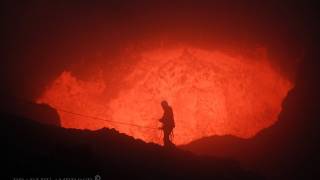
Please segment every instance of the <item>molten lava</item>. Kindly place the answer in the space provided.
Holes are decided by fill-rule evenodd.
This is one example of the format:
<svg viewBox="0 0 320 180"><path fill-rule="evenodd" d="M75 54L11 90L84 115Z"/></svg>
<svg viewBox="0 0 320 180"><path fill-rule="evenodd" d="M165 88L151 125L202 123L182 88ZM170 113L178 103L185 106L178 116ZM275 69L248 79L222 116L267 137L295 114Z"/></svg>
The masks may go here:
<svg viewBox="0 0 320 180"><path fill-rule="evenodd" d="M174 143L183 144L207 136L229 134L245 138L251 137L262 129L271 125L275 122L280 111L282 101L292 86L290 82L273 69L264 55L251 59L240 56L234 56L218 51L209 51L192 48L177 48L170 50L158 49L142 53L139 60L134 66L132 71L128 72L122 81L126 84L116 95L106 102L104 96L113 86L107 83L102 77L89 80L81 80L74 76L71 72L65 71L49 86L37 101L41 103L46 103L57 109L61 119L62 127L85 129L96 129L104 127L114 128L133 137L142 139L149 142L161 143L161 131L133 126L84 117L62 111L66 110L80 114L116 121L156 128L160 126L158 120L163 114L160 104L161 100L167 100L174 110L176 128L174 130Z"/></svg>

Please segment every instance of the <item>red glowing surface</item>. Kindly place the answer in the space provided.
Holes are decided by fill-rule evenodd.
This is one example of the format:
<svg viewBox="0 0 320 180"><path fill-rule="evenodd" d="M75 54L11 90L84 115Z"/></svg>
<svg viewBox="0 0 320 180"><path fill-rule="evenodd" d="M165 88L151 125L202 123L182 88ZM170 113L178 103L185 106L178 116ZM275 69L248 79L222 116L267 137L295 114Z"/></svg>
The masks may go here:
<svg viewBox="0 0 320 180"><path fill-rule="evenodd" d="M89 80L81 80L74 76L71 72L65 71L46 89L42 96L37 99L38 103L46 103L56 108L110 120L130 123L150 127L160 127L158 120L162 114L160 103L164 99L168 101L174 111L176 126L174 133L174 143L183 144L202 137L214 135L224 135L229 134L245 138L252 137L262 129L271 125L275 122L280 111L282 101L292 86L290 82L273 69L264 55L258 56L254 59L250 59L239 56L234 56L218 51L209 51L192 48L177 48L170 50L157 49L140 54L140 59L134 66L133 71L128 72L123 81L127 83L126 87L121 89L110 101L103 101L104 94L113 87L101 78ZM131 136L150 142L161 143L161 132L157 130L147 129L82 117L58 110L62 126L68 128L90 129L94 130L104 127L114 128Z"/></svg>

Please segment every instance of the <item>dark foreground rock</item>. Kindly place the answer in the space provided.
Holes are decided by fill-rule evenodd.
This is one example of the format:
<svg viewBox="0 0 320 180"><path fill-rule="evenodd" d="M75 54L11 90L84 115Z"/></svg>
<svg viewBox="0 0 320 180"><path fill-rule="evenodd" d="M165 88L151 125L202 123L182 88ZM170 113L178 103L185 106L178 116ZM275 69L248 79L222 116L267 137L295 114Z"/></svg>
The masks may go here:
<svg viewBox="0 0 320 180"><path fill-rule="evenodd" d="M213 179L262 179L254 173L248 171L241 168L238 163L232 160L202 156L197 156L191 153L177 149L165 149L158 145L141 141L120 133L113 129L104 128L96 131L69 129L39 123L25 119L5 114L1 114L1 138L4 143L1 147L5 150L2 156L6 165L2 172L9 178L20 177L93 177L98 174L104 179Z"/></svg>

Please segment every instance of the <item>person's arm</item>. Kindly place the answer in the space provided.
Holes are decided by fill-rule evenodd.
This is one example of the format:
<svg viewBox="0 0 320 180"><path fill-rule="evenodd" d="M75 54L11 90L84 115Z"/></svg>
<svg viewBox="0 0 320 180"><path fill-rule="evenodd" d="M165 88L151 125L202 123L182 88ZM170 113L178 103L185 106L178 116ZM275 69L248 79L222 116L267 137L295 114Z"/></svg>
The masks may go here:
<svg viewBox="0 0 320 180"><path fill-rule="evenodd" d="M158 120L162 123L164 122L164 117L163 117Z"/></svg>
<svg viewBox="0 0 320 180"><path fill-rule="evenodd" d="M163 123L166 116L166 112L164 112L162 118L159 119L160 122Z"/></svg>

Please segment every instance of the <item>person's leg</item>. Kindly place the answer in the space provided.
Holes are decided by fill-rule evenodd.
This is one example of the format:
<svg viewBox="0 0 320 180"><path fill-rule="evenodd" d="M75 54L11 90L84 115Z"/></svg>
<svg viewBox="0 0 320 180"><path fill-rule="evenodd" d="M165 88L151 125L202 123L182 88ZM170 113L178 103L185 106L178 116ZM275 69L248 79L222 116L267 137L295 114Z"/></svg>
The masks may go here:
<svg viewBox="0 0 320 180"><path fill-rule="evenodd" d="M168 130L169 129L164 129L164 137L163 142L164 140L164 146L166 146L170 145L170 141L169 137L170 133Z"/></svg>

